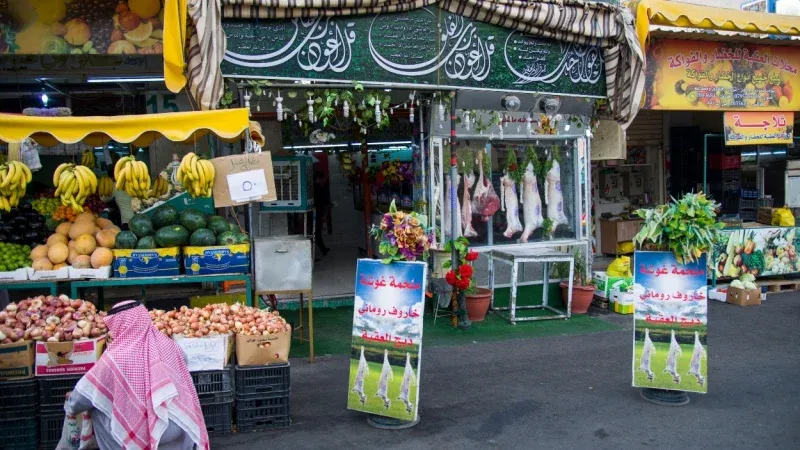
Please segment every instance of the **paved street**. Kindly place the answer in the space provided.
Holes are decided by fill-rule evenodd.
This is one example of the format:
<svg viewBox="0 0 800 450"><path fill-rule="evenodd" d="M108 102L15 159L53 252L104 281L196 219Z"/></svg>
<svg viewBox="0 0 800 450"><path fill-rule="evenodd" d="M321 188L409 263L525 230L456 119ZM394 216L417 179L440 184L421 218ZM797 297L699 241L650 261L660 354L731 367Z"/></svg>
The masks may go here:
<svg viewBox="0 0 800 450"><path fill-rule="evenodd" d="M601 318L623 325L625 330L593 334L528 339L455 347L437 347L423 352L421 399L421 423L411 430L390 432L375 429L366 424L365 416L345 409L348 369L346 356L321 358L311 366L304 360L293 360L292 428L265 433L243 434L215 440L213 448L234 450L273 448L292 449L379 448L388 449L471 448L609 449L632 448L723 448L727 449L800 448L800 385L796 380L800 367L800 294L771 295L763 306L742 308L710 301L709 348L709 395L691 395L692 404L677 408L660 407L641 401L638 390L631 387L631 316L607 315Z"/></svg>

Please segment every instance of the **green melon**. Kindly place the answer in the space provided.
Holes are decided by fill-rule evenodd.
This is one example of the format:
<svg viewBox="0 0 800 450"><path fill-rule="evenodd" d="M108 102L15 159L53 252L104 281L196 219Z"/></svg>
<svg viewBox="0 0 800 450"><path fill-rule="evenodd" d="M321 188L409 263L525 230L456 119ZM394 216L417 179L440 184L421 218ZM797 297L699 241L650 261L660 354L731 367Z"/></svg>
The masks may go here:
<svg viewBox="0 0 800 450"><path fill-rule="evenodd" d="M216 245L217 240L216 236L213 231L206 228L200 228L192 233L190 237L189 244L192 246L212 246Z"/></svg>

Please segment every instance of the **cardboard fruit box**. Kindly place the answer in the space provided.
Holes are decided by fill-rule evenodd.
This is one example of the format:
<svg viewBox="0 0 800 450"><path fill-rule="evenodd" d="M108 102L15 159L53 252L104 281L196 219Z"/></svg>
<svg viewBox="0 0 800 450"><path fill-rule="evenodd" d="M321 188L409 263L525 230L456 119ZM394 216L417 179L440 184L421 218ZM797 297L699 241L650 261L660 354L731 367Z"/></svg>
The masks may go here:
<svg viewBox="0 0 800 450"><path fill-rule="evenodd" d="M242 244L203 247L197 246L189 246L183 248L183 263L186 275L228 274L235 273L248 273L250 265L250 243Z"/></svg>
<svg viewBox="0 0 800 450"><path fill-rule="evenodd" d="M34 341L24 341L8 344L0 344L0 380L6 381L21 380L33 377L34 349Z"/></svg>
<svg viewBox="0 0 800 450"><path fill-rule="evenodd" d="M605 271L595 271L593 274L593 281L596 287L595 296L606 299L610 299L612 289L616 287L624 291L631 287L634 279L631 277L608 276Z"/></svg>
<svg viewBox="0 0 800 450"><path fill-rule="evenodd" d="M164 276L176 276L180 274L180 247L165 248L145 250L117 249L112 250L114 257L113 266L114 277L123 278Z"/></svg>
<svg viewBox="0 0 800 450"><path fill-rule="evenodd" d="M753 306L761 304L761 289L759 288L750 290L728 286L727 291L726 302L729 303L740 306Z"/></svg>
<svg viewBox="0 0 800 450"><path fill-rule="evenodd" d="M277 363L288 362L289 355L291 344L291 331L281 333L256 336L236 334L236 358L238 366L257 366Z"/></svg>
<svg viewBox="0 0 800 450"><path fill-rule="evenodd" d="M173 339L183 352L187 367L190 372L212 370L223 370L228 363L232 354L234 341L232 334L220 334L201 337L197 337L173 336Z"/></svg>
<svg viewBox="0 0 800 450"><path fill-rule="evenodd" d="M45 342L37 341L35 345L35 373L36 377L47 376L57 376L83 374L93 367L102 354L106 340L105 335L98 338L61 342Z"/></svg>

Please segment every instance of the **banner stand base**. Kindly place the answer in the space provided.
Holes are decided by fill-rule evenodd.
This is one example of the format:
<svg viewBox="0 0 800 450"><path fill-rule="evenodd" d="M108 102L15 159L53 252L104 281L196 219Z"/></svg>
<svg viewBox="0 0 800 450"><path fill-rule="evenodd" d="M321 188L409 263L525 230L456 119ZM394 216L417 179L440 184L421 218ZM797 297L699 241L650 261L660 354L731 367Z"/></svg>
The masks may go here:
<svg viewBox="0 0 800 450"><path fill-rule="evenodd" d="M674 407L679 406L683 406L690 403L690 398L687 392L648 388L641 388L641 396L644 400L657 405Z"/></svg>
<svg viewBox="0 0 800 450"><path fill-rule="evenodd" d="M419 423L419 413L416 420L412 421L406 421L398 419L375 415L368 415L367 420L368 424L376 428L387 430L399 430L411 428Z"/></svg>

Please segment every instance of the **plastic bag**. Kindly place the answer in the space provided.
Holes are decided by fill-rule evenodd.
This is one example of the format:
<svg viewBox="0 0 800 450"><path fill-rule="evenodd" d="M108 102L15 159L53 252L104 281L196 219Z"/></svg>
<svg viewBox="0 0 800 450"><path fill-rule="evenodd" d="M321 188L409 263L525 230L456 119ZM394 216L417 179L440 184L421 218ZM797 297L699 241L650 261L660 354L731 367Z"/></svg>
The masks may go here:
<svg viewBox="0 0 800 450"><path fill-rule="evenodd" d="M78 416L66 415L62 430L62 434L58 444L55 450L94 450L99 448L94 434L91 416L87 411Z"/></svg>
<svg viewBox="0 0 800 450"><path fill-rule="evenodd" d="M625 242L621 242L617 244L616 249L617 254L625 255L626 254L630 254L634 252L634 245L631 241L627 241Z"/></svg>
<svg viewBox="0 0 800 450"><path fill-rule="evenodd" d="M624 277L631 277L632 275L630 265L631 262L630 257L624 256L620 256L611 263L607 269L607 276Z"/></svg>
<svg viewBox="0 0 800 450"><path fill-rule="evenodd" d="M783 208L778 208L773 210L772 223L773 226L795 227L795 219L791 211L788 207L784 206Z"/></svg>
<svg viewBox="0 0 800 450"><path fill-rule="evenodd" d="M20 150L20 160L33 172L40 170L42 167L38 151L34 142L31 139L27 139L22 142Z"/></svg>

